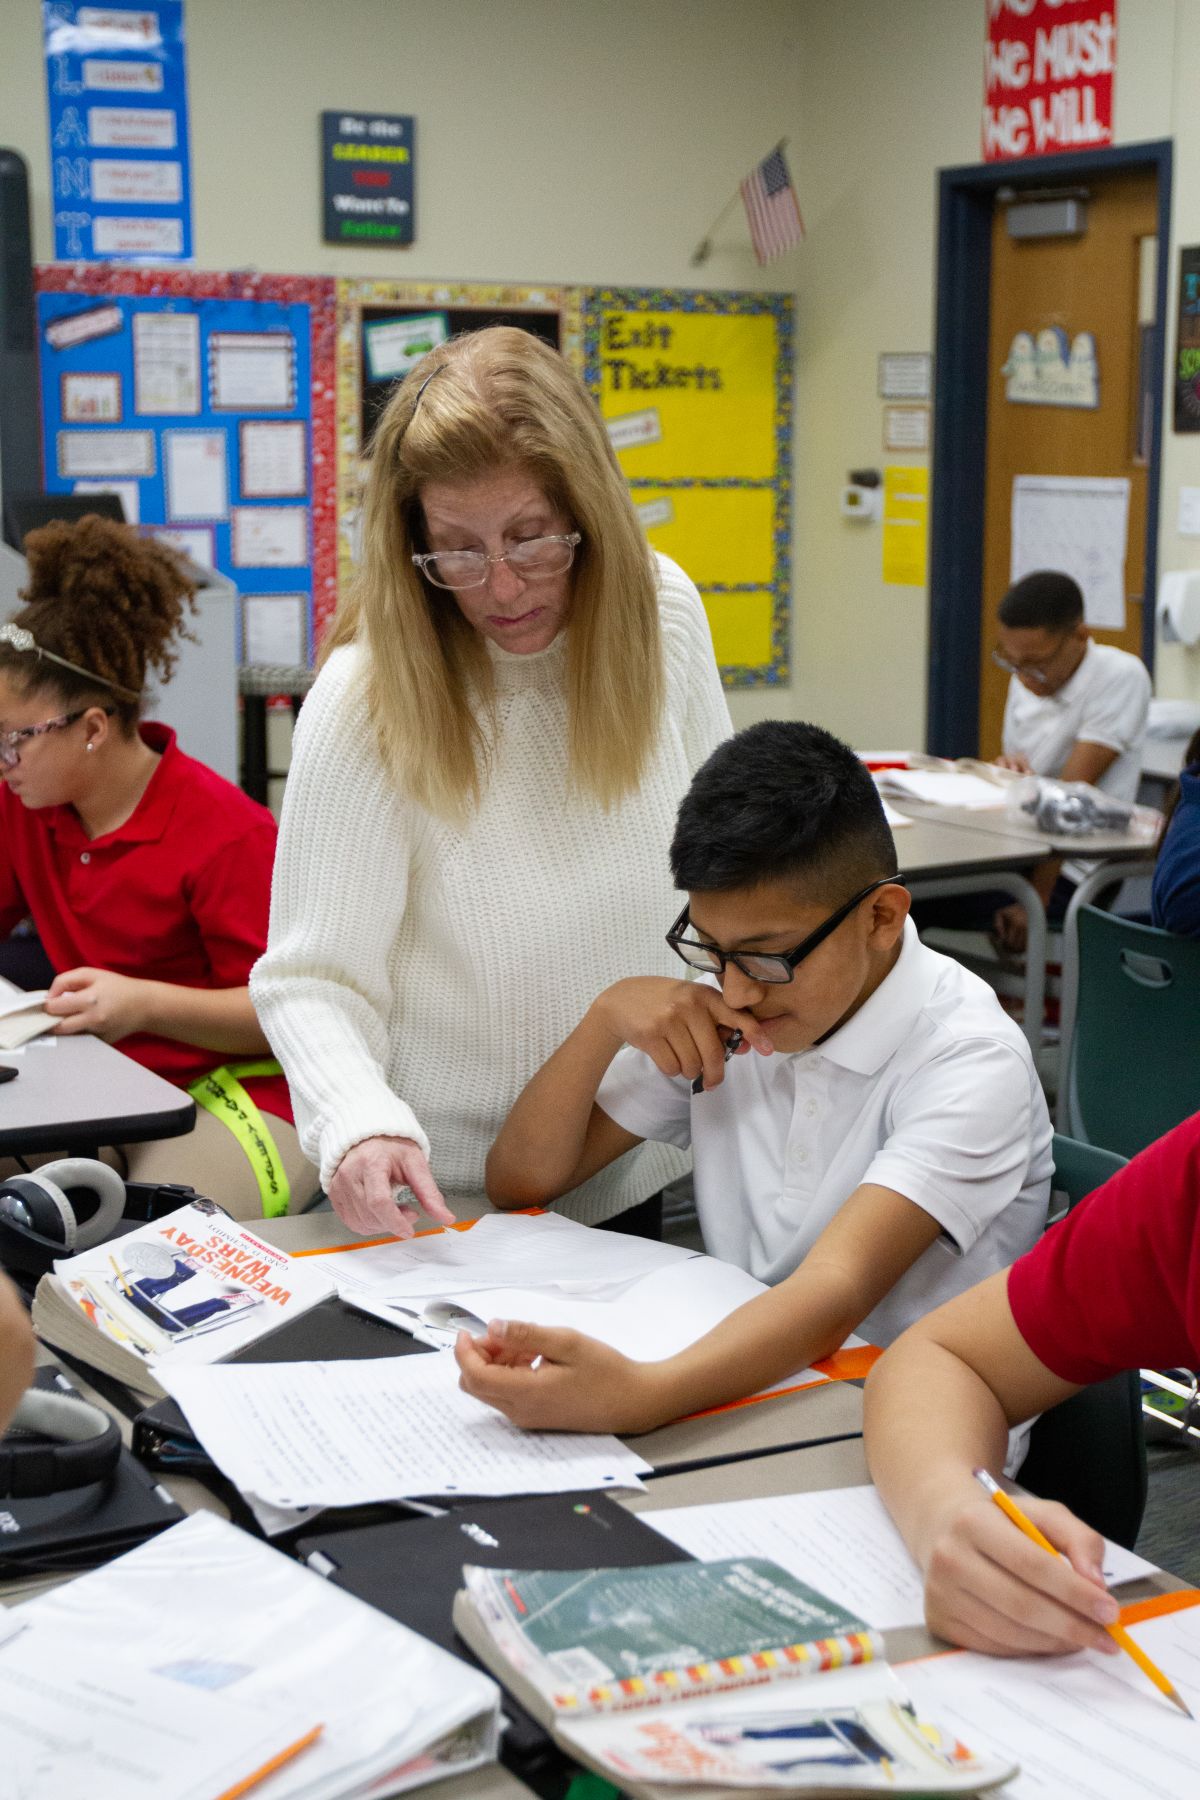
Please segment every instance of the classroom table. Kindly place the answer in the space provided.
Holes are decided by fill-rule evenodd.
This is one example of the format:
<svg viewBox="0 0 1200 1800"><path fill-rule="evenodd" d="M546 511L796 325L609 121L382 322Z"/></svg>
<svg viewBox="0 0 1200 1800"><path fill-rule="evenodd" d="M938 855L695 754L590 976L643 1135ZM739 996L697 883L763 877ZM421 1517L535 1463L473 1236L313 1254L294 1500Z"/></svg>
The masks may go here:
<svg viewBox="0 0 1200 1800"><path fill-rule="evenodd" d="M0 1060L19 1067L19 1077L0 1086L0 1155L48 1152L92 1155L101 1146L152 1141L186 1134L194 1128L195 1104L185 1091L169 1083L95 1036L42 1037L16 1051L0 1052Z"/></svg>
<svg viewBox="0 0 1200 1800"><path fill-rule="evenodd" d="M862 1393L857 1381L835 1380L815 1386L693 1416L626 1440L658 1472L757 1456L786 1447L860 1436L862 1428ZM333 1213L318 1213L256 1222L255 1229L267 1242L288 1251L335 1250L359 1241ZM480 1201L478 1214L493 1210Z"/></svg>

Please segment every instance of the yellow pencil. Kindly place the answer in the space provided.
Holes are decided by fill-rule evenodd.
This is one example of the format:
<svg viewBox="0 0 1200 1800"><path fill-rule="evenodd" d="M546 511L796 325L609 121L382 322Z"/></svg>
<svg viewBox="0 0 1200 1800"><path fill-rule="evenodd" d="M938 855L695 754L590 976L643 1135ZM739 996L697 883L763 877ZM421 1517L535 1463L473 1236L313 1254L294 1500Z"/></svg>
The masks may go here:
<svg viewBox="0 0 1200 1800"><path fill-rule="evenodd" d="M1158 1690L1190 1718L1194 1716L1174 1686L1119 1623L1104 1627L1114 1640L1131 1658ZM1002 1511L1031 1541L1054 1556L1061 1554L1021 1509L1012 1497L983 1469L975 1469L974 1475Z"/></svg>
<svg viewBox="0 0 1200 1800"><path fill-rule="evenodd" d="M120 1283L128 1297L132 1299L132 1291L126 1275L117 1262L115 1255L110 1252L110 1261Z"/></svg>

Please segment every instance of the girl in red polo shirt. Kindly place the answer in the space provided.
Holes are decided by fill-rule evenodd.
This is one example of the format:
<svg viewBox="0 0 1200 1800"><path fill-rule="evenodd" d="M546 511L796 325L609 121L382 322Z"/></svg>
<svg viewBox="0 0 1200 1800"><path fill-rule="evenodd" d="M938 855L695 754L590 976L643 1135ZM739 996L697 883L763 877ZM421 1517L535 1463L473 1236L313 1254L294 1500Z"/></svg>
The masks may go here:
<svg viewBox="0 0 1200 1800"><path fill-rule="evenodd" d="M30 917L55 974L47 1003L62 1035L90 1031L192 1094L198 1103L197 1129L188 1137L117 1148L123 1172L132 1180L189 1182L242 1218L299 1209L313 1197L317 1177L300 1152L286 1086L248 998L248 971L265 946L276 827L270 812L178 748L173 731L140 717L148 671L169 679L194 592L171 551L124 526L91 515L74 525L54 523L25 539L30 575L23 608L0 635L0 940Z"/></svg>

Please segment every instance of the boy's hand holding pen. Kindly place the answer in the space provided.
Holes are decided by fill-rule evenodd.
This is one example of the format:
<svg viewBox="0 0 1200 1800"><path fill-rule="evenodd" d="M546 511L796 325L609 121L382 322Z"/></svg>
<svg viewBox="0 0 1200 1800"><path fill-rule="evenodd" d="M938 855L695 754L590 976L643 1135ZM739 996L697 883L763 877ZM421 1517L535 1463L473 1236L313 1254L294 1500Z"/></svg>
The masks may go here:
<svg viewBox="0 0 1200 1800"><path fill-rule="evenodd" d="M697 1094L719 1086L729 1057L754 1051L766 1056L775 1049L768 1031L751 1011L730 1007L719 989L702 982L656 977L634 977L614 983L592 1005L613 1037L644 1052L667 1077L685 1077Z"/></svg>

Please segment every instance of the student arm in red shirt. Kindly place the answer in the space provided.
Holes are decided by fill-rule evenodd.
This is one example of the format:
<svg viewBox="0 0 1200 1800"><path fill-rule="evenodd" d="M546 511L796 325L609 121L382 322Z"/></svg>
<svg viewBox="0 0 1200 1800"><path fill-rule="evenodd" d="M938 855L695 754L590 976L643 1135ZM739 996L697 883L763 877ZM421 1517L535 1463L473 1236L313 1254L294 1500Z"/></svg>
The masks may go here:
<svg viewBox="0 0 1200 1800"><path fill-rule="evenodd" d="M1084 1385L1137 1366L1195 1366L1200 1363L1200 1117L1198 1113L1147 1148L1058 1224L1009 1272L1008 1298L1019 1331L1038 1358L1064 1380Z"/></svg>

